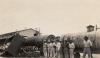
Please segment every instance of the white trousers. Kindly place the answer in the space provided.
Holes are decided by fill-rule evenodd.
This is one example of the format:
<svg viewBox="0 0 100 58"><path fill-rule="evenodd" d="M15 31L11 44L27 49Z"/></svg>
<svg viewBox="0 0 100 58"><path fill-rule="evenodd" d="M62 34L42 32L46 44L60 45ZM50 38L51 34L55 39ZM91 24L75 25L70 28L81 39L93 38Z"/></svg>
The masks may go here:
<svg viewBox="0 0 100 58"><path fill-rule="evenodd" d="M74 49L69 49L70 54L70 58L74 58Z"/></svg>
<svg viewBox="0 0 100 58"><path fill-rule="evenodd" d="M43 52L45 57L47 57L47 48L43 48Z"/></svg>
<svg viewBox="0 0 100 58"><path fill-rule="evenodd" d="M48 57L54 57L55 55L55 49L53 48L48 48Z"/></svg>
<svg viewBox="0 0 100 58"><path fill-rule="evenodd" d="M60 58L60 50L57 49L56 52L56 57L59 58Z"/></svg>
<svg viewBox="0 0 100 58"><path fill-rule="evenodd" d="M88 58L91 58L91 52L90 48L84 48L83 54L83 58L87 57L86 56L86 54L88 54Z"/></svg>

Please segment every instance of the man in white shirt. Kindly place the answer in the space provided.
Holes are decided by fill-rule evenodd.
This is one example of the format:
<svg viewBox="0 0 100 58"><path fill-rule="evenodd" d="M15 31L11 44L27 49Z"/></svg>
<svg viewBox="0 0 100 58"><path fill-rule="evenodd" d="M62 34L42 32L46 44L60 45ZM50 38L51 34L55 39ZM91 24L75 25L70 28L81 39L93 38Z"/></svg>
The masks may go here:
<svg viewBox="0 0 100 58"><path fill-rule="evenodd" d="M59 57L60 53L61 44L59 40L57 40L55 44L56 44L56 57L59 58L60 58L60 55Z"/></svg>
<svg viewBox="0 0 100 58"><path fill-rule="evenodd" d="M47 56L47 57L51 57L51 51L52 45L50 41L48 41L47 46L48 51Z"/></svg>
<svg viewBox="0 0 100 58"><path fill-rule="evenodd" d="M91 49L92 43L88 38L86 35L84 38L84 43L83 41L84 46L83 57L84 58L85 58L86 54L88 54L88 58L91 58Z"/></svg>
<svg viewBox="0 0 100 58"><path fill-rule="evenodd" d="M49 42L48 45L48 51L49 57L54 57L55 55L54 46L54 42Z"/></svg>
<svg viewBox="0 0 100 58"><path fill-rule="evenodd" d="M75 45L72 40L70 40L69 45L69 46L70 58L74 58L74 53Z"/></svg>
<svg viewBox="0 0 100 58"><path fill-rule="evenodd" d="M47 57L47 44L46 40L44 40L43 47L44 56Z"/></svg>

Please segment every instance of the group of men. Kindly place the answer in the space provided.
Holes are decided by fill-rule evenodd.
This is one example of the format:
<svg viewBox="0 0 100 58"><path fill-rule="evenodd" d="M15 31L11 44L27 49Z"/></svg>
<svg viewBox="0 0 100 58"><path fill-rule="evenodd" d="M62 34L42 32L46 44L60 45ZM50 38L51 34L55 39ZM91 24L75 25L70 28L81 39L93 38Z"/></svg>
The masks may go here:
<svg viewBox="0 0 100 58"><path fill-rule="evenodd" d="M60 55L60 50L61 44L59 40L57 39L56 41L52 41L48 40L48 41L45 40L43 45L43 49L44 55L46 58L50 58L49 57L51 58L56 57L58 58L58 55Z"/></svg>
<svg viewBox="0 0 100 58"><path fill-rule="evenodd" d="M53 41L48 40L50 41L44 40L43 47L44 56L47 58L54 58L52 57L56 58L54 57L60 58L62 57L59 57L61 51L60 50L62 46L62 44L59 40L58 38L57 40ZM86 35L84 38L83 45L84 45L83 54L83 58L85 58L86 54L88 54L88 58L92 58L91 48L92 44L92 43ZM74 52L75 46L75 44L73 40L69 40L67 44L69 44L67 46L69 51L69 57L70 58L75 58ZM64 52L68 52L68 51L64 51ZM62 49L63 49L63 48L62 47ZM65 58L66 58L66 57L65 56Z"/></svg>

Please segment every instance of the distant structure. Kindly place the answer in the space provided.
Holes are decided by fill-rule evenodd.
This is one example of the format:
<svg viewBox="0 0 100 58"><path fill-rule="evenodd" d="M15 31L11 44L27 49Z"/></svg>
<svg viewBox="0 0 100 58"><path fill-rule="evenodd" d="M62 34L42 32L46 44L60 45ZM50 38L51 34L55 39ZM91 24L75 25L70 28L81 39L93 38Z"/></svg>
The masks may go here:
<svg viewBox="0 0 100 58"><path fill-rule="evenodd" d="M87 32L91 32L95 30L93 25L88 25L87 28Z"/></svg>

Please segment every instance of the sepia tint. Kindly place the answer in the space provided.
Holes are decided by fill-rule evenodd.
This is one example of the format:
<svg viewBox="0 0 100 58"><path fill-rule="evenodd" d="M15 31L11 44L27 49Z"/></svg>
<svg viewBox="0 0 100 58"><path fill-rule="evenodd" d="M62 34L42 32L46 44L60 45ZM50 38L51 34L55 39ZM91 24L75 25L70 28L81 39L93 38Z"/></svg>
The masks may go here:
<svg viewBox="0 0 100 58"><path fill-rule="evenodd" d="M2 0L2 1L0 0L0 56L1 58L10 57L19 57L38 58L100 58L100 6L100 1L98 0Z"/></svg>

